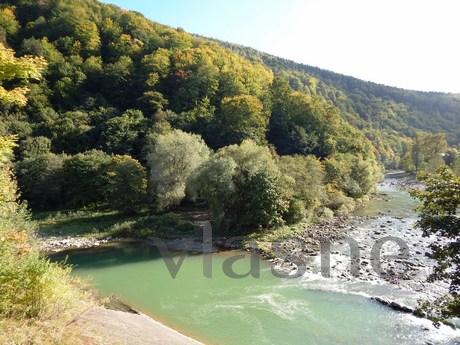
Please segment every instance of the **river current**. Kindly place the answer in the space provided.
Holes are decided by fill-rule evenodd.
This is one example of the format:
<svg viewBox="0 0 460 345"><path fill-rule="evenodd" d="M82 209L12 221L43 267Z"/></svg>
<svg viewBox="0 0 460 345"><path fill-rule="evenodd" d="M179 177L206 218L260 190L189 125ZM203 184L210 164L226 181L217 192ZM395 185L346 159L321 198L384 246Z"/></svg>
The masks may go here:
<svg viewBox="0 0 460 345"><path fill-rule="evenodd" d="M446 326L436 329L430 321L392 310L370 299L369 296L378 296L414 307L418 299L435 296L445 291L445 284L430 285L424 282L432 263L426 254L427 240L413 226L416 220L415 203L406 192L399 190L391 179L386 179L379 187L380 197L358 212L353 230L347 235L359 243L362 275L354 278L349 272L349 246L343 241L334 244L331 259L331 278L322 277L319 271L319 256L311 257L311 265L305 275L296 279L279 278L273 275L269 261L258 260L260 277L235 278L225 273L224 267L231 265L234 273L243 276L249 269L251 262L249 253L233 251L212 254L212 278L203 275L203 255L190 253L176 253L171 256L176 261L184 259L174 279L156 248L140 243L122 243L105 247L61 253L54 256L53 260L61 260L67 256L67 263L74 265L74 274L88 279L102 295L114 295L139 310L182 332L208 344L232 345L293 344L329 345L386 344L456 344L455 339L460 339L460 333ZM384 236L396 236L403 239L410 249L409 276L395 284L384 279L373 272L368 255L377 239ZM389 244L382 250L388 253L400 249ZM398 270L397 263L388 263L387 269Z"/></svg>

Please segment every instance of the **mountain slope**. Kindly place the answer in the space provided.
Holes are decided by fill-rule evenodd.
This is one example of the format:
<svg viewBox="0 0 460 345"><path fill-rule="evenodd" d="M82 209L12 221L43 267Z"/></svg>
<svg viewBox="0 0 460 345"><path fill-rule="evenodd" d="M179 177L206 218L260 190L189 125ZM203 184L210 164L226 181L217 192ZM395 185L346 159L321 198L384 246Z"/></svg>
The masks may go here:
<svg viewBox="0 0 460 345"><path fill-rule="evenodd" d="M170 126L201 135L209 146L217 148L251 139L262 145L272 144L280 154L312 154L322 159L339 153L368 154L371 140L380 159L394 165L407 148L417 129L447 132L452 143L458 143L460 99L451 95L421 93L382 86L296 63L258 52L252 49L200 37L147 20L141 14L91 0L8 0L0 8L0 38L21 55L43 55L49 63L45 79L31 88L26 108L6 107L0 110L0 132L18 135L21 142L20 152L27 152L31 146L47 146L52 152L73 154L93 149L99 149L116 154L127 154L144 161L143 149L150 136Z"/></svg>
<svg viewBox="0 0 460 345"><path fill-rule="evenodd" d="M165 125L200 134L213 149L251 139L262 145L273 144L280 153L313 154L323 159L335 153L367 153L370 145L362 133L345 122L338 109L332 108L323 97L305 92L296 93L289 85L275 81L272 70L262 63L249 60L209 40L193 36L180 29L174 29L145 19L141 14L91 0L44 0L37 2L19 0L6 2L0 15L0 28L7 44L21 55L39 55L46 58L48 65L44 80L32 87L26 108L8 107L1 109L3 132L17 134L25 145L31 140L50 141L51 151L73 154L97 148L114 154L129 154L142 160L142 150L148 137ZM277 110L272 104L279 104ZM276 137L276 143L269 140Z"/></svg>
<svg viewBox="0 0 460 345"><path fill-rule="evenodd" d="M407 90L366 81L281 58L239 45L220 41L216 41L222 45L254 61L261 61L276 73L287 74L290 79L290 84L295 88L306 87L327 99L340 108L349 120L360 128L369 127L386 130L394 130L401 134L413 136L415 130L421 130L433 132L447 132L449 141L453 144L460 144L460 95L434 92L426 92Z"/></svg>

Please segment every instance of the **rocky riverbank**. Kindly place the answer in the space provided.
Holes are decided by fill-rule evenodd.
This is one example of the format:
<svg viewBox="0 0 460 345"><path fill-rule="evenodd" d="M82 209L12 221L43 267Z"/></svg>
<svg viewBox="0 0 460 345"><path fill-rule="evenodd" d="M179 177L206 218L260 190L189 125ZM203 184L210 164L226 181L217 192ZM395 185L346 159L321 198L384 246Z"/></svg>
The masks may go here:
<svg viewBox="0 0 460 345"><path fill-rule="evenodd" d="M324 220L318 223L312 224L308 226L302 231L294 236L276 243L270 243L268 251L262 251L262 255L275 264L283 266L292 266L296 262L307 262L309 257L317 256L320 251L321 243L337 241L344 236L355 227L350 221L350 217L335 217L335 218Z"/></svg>
<svg viewBox="0 0 460 345"><path fill-rule="evenodd" d="M298 263L306 265L306 273L303 278L305 286L312 289L326 289L360 294L387 301L389 306L395 305L407 310L415 310L420 299L431 301L448 292L448 281L427 282L427 279L436 263L431 257L430 245L434 243L441 244L443 240L435 237L423 237L422 231L415 226L417 215L414 210L415 203L406 192L406 188L413 188L417 183L409 176L401 182L400 178L387 178L379 187L379 194L365 207L366 212L343 219L338 218L325 223L313 225L300 234L277 245L275 257L272 261L282 269L296 271ZM330 241L328 276L324 278L324 263L319 252L320 241ZM355 272L350 268L350 247L354 247L355 261Z"/></svg>
<svg viewBox="0 0 460 345"><path fill-rule="evenodd" d="M122 241L122 239L109 237L105 238L85 237L61 236L51 236L47 237L38 237L37 239L39 246L40 250L45 253L55 253L61 251L76 249L81 249L97 247L104 245L107 245L111 243Z"/></svg>

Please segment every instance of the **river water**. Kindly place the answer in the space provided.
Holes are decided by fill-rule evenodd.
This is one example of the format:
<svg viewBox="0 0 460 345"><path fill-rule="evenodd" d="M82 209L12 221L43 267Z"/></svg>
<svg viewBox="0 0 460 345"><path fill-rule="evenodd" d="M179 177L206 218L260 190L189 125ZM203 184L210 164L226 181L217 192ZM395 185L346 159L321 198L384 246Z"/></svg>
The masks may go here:
<svg viewBox="0 0 460 345"><path fill-rule="evenodd" d="M249 276L242 278L231 277L223 271L237 255L241 257L231 265L235 274L245 275L252 263L249 254L236 251L212 254L212 279L203 275L203 255L178 253L171 255L176 263L183 257L183 262L174 279L156 249L141 243L122 243L113 246L58 254L52 258L60 261L67 255L67 262L75 266L73 273L90 280L103 296L113 294L125 302L170 326L207 344L233 345L292 344L353 344L455 344L455 340L460 334L446 326L436 329L430 321L394 311L371 300L368 296L381 296L411 304L424 295L408 282L394 285L370 273L360 278L351 277L347 274L346 245L337 243L331 262L333 267L331 271L332 278L321 277L313 266L303 277L293 279L279 278L273 275L269 263L258 259L260 277ZM384 235L398 234L408 241L412 249L420 249L423 240L419 234L409 233L415 220L414 203L407 194L394 188L391 181L387 179L379 188L383 199L371 201L360 213L369 217L358 222L350 235L359 242L364 254L372 245L372 236L376 236L375 232ZM417 251L422 253L413 260L420 263L419 268L413 275L419 278L426 274L426 266L430 264L422 249ZM424 286L423 290L438 291L442 286L428 288ZM314 263L319 258L311 258Z"/></svg>

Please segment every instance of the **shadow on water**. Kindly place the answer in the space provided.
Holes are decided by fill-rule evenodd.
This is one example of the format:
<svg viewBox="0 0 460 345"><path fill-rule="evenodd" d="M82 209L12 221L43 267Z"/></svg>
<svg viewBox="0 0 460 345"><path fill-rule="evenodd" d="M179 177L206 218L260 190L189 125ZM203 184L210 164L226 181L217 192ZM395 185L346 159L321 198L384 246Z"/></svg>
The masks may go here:
<svg viewBox="0 0 460 345"><path fill-rule="evenodd" d="M160 260L166 255L176 261L178 256L183 256L184 252L170 250L167 254L161 254L155 245L139 241L131 241L129 242L121 242L99 247L80 249L73 249L64 251L49 255L48 258L53 262L58 262L65 263L74 267L82 269L87 268L96 269L109 268L123 265L146 262ZM187 257L202 255L201 252L191 252L186 252Z"/></svg>
<svg viewBox="0 0 460 345"><path fill-rule="evenodd" d="M66 263L79 268L107 268L134 263L152 261L161 259L161 255L157 248L142 242L131 242L127 243L119 243L101 247L86 249L74 249L65 251L50 255L49 257L51 261L56 262L66 262ZM175 257L174 252L170 256Z"/></svg>

